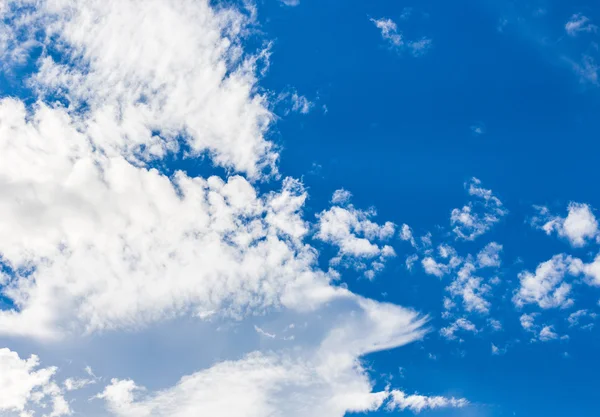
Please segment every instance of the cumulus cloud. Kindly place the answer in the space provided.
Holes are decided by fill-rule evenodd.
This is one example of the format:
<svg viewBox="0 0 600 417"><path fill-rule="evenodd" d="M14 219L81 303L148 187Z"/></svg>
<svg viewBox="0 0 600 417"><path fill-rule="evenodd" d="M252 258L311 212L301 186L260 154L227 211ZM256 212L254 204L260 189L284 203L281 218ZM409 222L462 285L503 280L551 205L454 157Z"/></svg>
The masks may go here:
<svg viewBox="0 0 600 417"><path fill-rule="evenodd" d="M533 220L533 225L543 230L549 235L555 232L559 236L568 240L573 247L583 247L591 240L598 238L600 231L598 226L598 222L590 206L586 204L572 202L568 206L568 213L566 217L563 217L551 215L549 210L545 207L536 207L539 214Z"/></svg>
<svg viewBox="0 0 600 417"><path fill-rule="evenodd" d="M492 191L481 186L481 182L478 178L473 178L464 185L469 195L477 198L461 208L456 208L451 211L451 224L458 239L467 240L473 240L490 230L492 226L500 221L500 219L508 213L499 199L493 195Z"/></svg>
<svg viewBox="0 0 600 417"><path fill-rule="evenodd" d="M501 264L500 254L503 248L502 245L495 242L491 242L482 249L477 255L477 263L480 268L489 267L499 267Z"/></svg>
<svg viewBox="0 0 600 417"><path fill-rule="evenodd" d="M343 204L348 203L352 196L352 193L342 188L335 191L332 196L331 201L333 204Z"/></svg>
<svg viewBox="0 0 600 417"><path fill-rule="evenodd" d="M65 0L59 2L45 1L37 2L37 22L31 23L31 30L42 29L62 54L59 60L48 54L39 59L40 69L30 81L40 94L63 97L74 111L86 107L86 131L94 144L110 155L118 154L136 162L151 160L180 149L192 156L210 154L213 163L256 177L276 170L277 151L264 136L273 119L266 96L258 92L259 66L268 56L268 50L246 55L241 45L246 28L252 23L253 15L228 8L213 9L207 1L136 0L122 1L118 0L82 2Z"/></svg>
<svg viewBox="0 0 600 417"><path fill-rule="evenodd" d="M395 256L395 250L390 246L383 243L388 240L395 234L395 225L390 222L378 224L370 220L377 214L374 210L364 210L356 209L353 205L349 204L344 206L334 206L329 209L317 214L318 223L315 238L335 246L339 249L338 256L332 264L335 264L346 261L359 269L367 269L365 274L369 278L373 278L376 273L383 269L384 264L387 259ZM335 192L332 201L342 201L346 202L350 196ZM367 261L368 265L363 262Z"/></svg>
<svg viewBox="0 0 600 417"><path fill-rule="evenodd" d="M596 25L592 24L589 18L579 13L572 15L568 22L565 25L565 29L568 35L572 36L576 36L579 32L595 32L599 29Z"/></svg>
<svg viewBox="0 0 600 417"><path fill-rule="evenodd" d="M9 415L32 416L37 409L44 408L51 410L46 417L58 417L71 414L70 408L63 396L62 391L54 379L57 368L53 367L43 368L39 367L40 362L38 357L33 355L26 359L21 359L18 353L3 347L0 351L0 414Z"/></svg>
<svg viewBox="0 0 600 417"><path fill-rule="evenodd" d="M541 330L538 336L539 340L544 342L547 341L554 340L559 338L559 336L554 330L553 326L544 326Z"/></svg>
<svg viewBox="0 0 600 417"><path fill-rule="evenodd" d="M443 277L444 275L448 273L449 269L448 265L443 264L438 262L431 257L426 257L421 262L424 270L428 274L436 276L439 278Z"/></svg>
<svg viewBox="0 0 600 417"><path fill-rule="evenodd" d="M535 325L535 317L537 316L536 312L531 314L524 314L520 316L520 320L521 326L526 330L531 332Z"/></svg>
<svg viewBox="0 0 600 417"><path fill-rule="evenodd" d="M400 231L399 236L401 240L409 242L412 246L416 248L417 246L413 233L412 229L407 224L403 224Z"/></svg>
<svg viewBox="0 0 600 417"><path fill-rule="evenodd" d="M440 334L444 337L450 340L454 340L458 337L454 334L459 331L465 332L476 333L479 331L472 322L465 318L459 318L453 323L449 326L445 327L440 330Z"/></svg>
<svg viewBox="0 0 600 417"><path fill-rule="evenodd" d="M538 265L535 272L524 271L519 274L520 286L513 297L513 302L519 307L529 304L536 304L543 309L556 308L565 308L570 307L574 303L572 298L570 298L571 284L564 282L565 277L571 275L577 275L581 270L580 261L571 257L560 254L555 256L551 259Z"/></svg>
<svg viewBox="0 0 600 417"><path fill-rule="evenodd" d="M489 301L484 298L491 290L490 286L484 283L483 278L474 275L476 268L471 262L466 262L457 273L457 276L448 288L448 290L453 296L462 298L464 309L469 312L476 312L484 314L488 313L491 305Z"/></svg>

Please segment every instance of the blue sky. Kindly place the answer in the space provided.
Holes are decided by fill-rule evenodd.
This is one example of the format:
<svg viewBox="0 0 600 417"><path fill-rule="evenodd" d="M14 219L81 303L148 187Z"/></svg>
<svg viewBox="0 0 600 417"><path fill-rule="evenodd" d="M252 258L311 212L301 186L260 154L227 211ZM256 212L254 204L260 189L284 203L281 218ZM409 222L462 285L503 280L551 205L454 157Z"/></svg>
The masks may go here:
<svg viewBox="0 0 600 417"><path fill-rule="evenodd" d="M0 3L0 54L0 236L0 415L173 416L286 416L405 415L474 417L596 415L600 300L598 144L600 10L594 2L496 1L443 2L264 0L246 2L135 0L97 2L8 0Z"/></svg>

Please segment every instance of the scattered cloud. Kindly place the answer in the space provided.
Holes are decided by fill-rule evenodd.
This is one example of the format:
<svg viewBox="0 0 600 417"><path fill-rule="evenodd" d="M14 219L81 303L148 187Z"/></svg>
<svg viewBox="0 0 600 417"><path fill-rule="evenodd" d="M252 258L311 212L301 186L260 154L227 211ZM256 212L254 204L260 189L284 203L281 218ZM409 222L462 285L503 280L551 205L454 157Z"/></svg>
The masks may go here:
<svg viewBox="0 0 600 417"><path fill-rule="evenodd" d="M399 32L397 25L394 21L388 18L383 18L377 19L371 18L370 20L380 31L383 39L388 42L390 46L398 50L407 49L413 56L418 57L424 55L432 46L432 41L430 38L424 37L418 40L405 40L401 32ZM405 13L400 17L404 20L410 16L410 13Z"/></svg>
<svg viewBox="0 0 600 417"><path fill-rule="evenodd" d="M555 340L559 338L559 336L554 330L553 326L544 326L540 332L538 336L539 340L543 342L549 341L551 340Z"/></svg>
<svg viewBox="0 0 600 417"><path fill-rule="evenodd" d="M36 410L41 408L51 410L45 416L52 417L58 417L72 414L68 403L63 396L63 392L54 379L57 369L53 367L43 368L39 367L40 362L38 357L33 355L26 359L21 359L18 353L3 347L0 351L0 414L27 416L32 416Z"/></svg>
<svg viewBox="0 0 600 417"><path fill-rule="evenodd" d="M556 308L566 308L572 306L574 302L570 297L571 289L571 284L564 282L564 278L568 275L578 275L580 267L574 258L560 254L555 256L548 261L541 263L536 269L535 274L525 270L519 274L520 286L513 297L513 301L517 307L521 307L527 304L536 304L543 309Z"/></svg>
<svg viewBox="0 0 600 417"><path fill-rule="evenodd" d="M388 18L382 18L378 19L370 18L371 22L379 29L384 40L388 41L392 46L398 47L402 46L404 43L402 36L398 31L397 24L392 20Z"/></svg>
<svg viewBox="0 0 600 417"><path fill-rule="evenodd" d="M564 238L574 247L582 247L586 245L591 241L599 238L600 232L597 220L591 207L587 204L570 202L568 206L568 213L566 217L555 216L551 214L548 208L541 206L535 206L539 214L533 218L532 224L536 227L544 231L549 235L555 232L559 237Z"/></svg>
<svg viewBox="0 0 600 417"><path fill-rule="evenodd" d="M451 398L438 396L430 397L419 395L406 395L403 391L393 390L391 393L391 399L387 406L388 410L393 411L397 409L401 411L408 410L418 413L424 410L440 408L461 408L466 406L470 403L465 399L459 399L452 397Z"/></svg>
<svg viewBox="0 0 600 417"><path fill-rule="evenodd" d="M476 327L472 322L467 319L463 318L459 318L453 323L449 326L441 329L440 334L444 337L449 340L454 340L458 337L454 334L459 331L474 333L477 333L478 331Z"/></svg>
<svg viewBox="0 0 600 417"><path fill-rule="evenodd" d="M485 233L504 216L508 213L499 199L493 195L492 191L481 186L481 182L478 178L473 178L465 184L465 188L470 196L478 198L478 200L472 201L460 209L453 209L451 215L451 224L458 239L467 240L473 240Z"/></svg>
<svg viewBox="0 0 600 417"><path fill-rule="evenodd" d="M595 32L599 29L596 25L592 24L589 18L579 13L572 15L568 22L565 25L565 30L569 36L577 36L579 33L584 32L590 33L591 32Z"/></svg>
<svg viewBox="0 0 600 417"><path fill-rule="evenodd" d="M396 255L392 247L383 243L391 238L395 233L395 225L390 222L378 224L370 220L377 214L373 209L365 211L357 209L350 203L343 206L336 206L317 214L318 223L315 238L339 248L338 256L331 261L333 265L345 262L358 269L367 269L365 275L370 279L383 268L387 259ZM340 201L343 195L344 204L348 202L349 194L335 192L332 200ZM367 266L364 261L369 262Z"/></svg>

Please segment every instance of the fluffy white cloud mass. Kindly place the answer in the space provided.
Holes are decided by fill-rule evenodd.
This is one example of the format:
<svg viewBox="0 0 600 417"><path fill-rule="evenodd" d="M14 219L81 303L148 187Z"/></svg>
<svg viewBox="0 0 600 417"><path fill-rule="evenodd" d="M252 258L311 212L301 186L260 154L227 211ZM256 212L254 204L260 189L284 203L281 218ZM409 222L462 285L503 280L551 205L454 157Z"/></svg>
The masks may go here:
<svg viewBox="0 0 600 417"><path fill-rule="evenodd" d="M600 231L597 220L590 206L586 204L576 203L570 203L568 206L568 212L567 217L553 216L546 207L537 207L539 215L534 218L533 224L543 230L549 235L554 232L559 236L568 240L573 247L583 247L591 240L598 239Z"/></svg>
<svg viewBox="0 0 600 417"><path fill-rule="evenodd" d="M372 209L366 211L357 209L350 203L343 206L334 206L322 212L317 215L318 222L317 231L315 238L339 248L338 256L333 260L333 265L343 262L348 262L359 270L366 270L365 274L368 278L372 279L376 273L382 270L387 259L395 256L395 250L390 246L385 244L395 233L395 224L388 222L379 225L371 220L377 213ZM341 202L346 203L351 196L338 189L333 195L332 202Z"/></svg>
<svg viewBox="0 0 600 417"><path fill-rule="evenodd" d="M17 353L4 347L0 351L0 415L19 415L23 417L32 415L36 409L44 408L48 410L47 417L56 417L71 414L71 410L54 378L57 367L39 368L39 358L33 355L27 359L21 359Z"/></svg>
<svg viewBox="0 0 600 417"><path fill-rule="evenodd" d="M273 117L267 93L257 84L269 60L268 44L250 53L241 47L253 24L255 11L213 6L209 0L10 0L0 3L4 21L2 54L16 62L35 47L39 53L26 83L36 94L35 100L0 98L0 288L4 308L0 312L0 337L43 339L44 345L90 336L101 345L103 335L141 330L162 321L183 319L233 322L270 314L293 314L316 323L310 336L296 338L294 347L276 347L261 352L248 344L235 359L219 358L199 369L192 369L177 383L167 388L143 391L131 378L114 379L98 396L116 416L336 416L377 409L388 404L417 411L438 406L464 406L464 400L411 396L400 402L390 389L377 392L360 358L368 353L394 348L424 337L426 319L409 309L365 299L331 283L339 275L318 268L318 251L308 243L312 235L337 249L338 259L364 269L370 279L395 252L385 242L396 234L394 223L375 224L373 210L364 211L347 204L349 194L337 193L332 207L321 212L314 226L302 214L308 191L292 177L270 185L270 192L262 192L258 180L278 180L276 147L265 138ZM28 416L40 407L50 417L68 414L71 409L61 393L99 386L100 378L67 379L60 385L53 381L56 368L39 368L36 356L23 361L14 351L0 349L0 412ZM201 176L181 169L189 159L225 168L227 176ZM307 104L299 100L297 110L303 112ZM113 356L105 360L125 361Z"/></svg>
<svg viewBox="0 0 600 417"><path fill-rule="evenodd" d="M576 275L581 271L580 261L568 256L562 255L557 255L548 261L541 263L536 269L535 273L524 271L519 274L520 286L513 298L513 302L518 306L521 307L527 304L535 304L544 309L560 307L565 308L572 305L574 301L570 297L572 285L564 281L565 277L569 275Z"/></svg>

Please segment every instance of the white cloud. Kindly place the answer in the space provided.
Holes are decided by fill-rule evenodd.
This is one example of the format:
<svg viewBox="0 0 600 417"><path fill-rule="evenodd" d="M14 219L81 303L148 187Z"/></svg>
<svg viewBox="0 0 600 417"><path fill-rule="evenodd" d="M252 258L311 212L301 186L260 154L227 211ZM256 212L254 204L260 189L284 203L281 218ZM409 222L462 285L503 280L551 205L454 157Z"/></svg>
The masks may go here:
<svg viewBox="0 0 600 417"><path fill-rule="evenodd" d="M155 391L143 390L131 379L115 379L100 395L114 414L136 417L216 415L229 406L234 416L309 415L333 417L380 408L391 395L389 391L373 392L373 384L360 359L371 352L398 347L423 337L425 320L413 311L361 298L330 283L338 275L318 269L318 251L307 243L310 227L302 215L307 193L300 182L289 177L263 194L253 180L276 177L278 152L265 136L273 118L267 95L257 85L270 53L266 49L253 55L244 52L241 44L253 19L253 10L244 13L225 7L213 8L208 0L135 0L41 1L32 4L31 30L43 32L39 72L29 81L40 99L30 107L17 98L0 99L0 251L5 272L0 276L2 294L15 308L0 311L0 335L45 338L79 336L85 333L137 329L177 317L226 320L277 312L319 315L321 335L295 349L248 353L217 362L182 378L176 385ZM61 386L53 381L55 368L39 369L36 357L23 361L13 351L1 350L0 389L0 411L21 412L44 404L52 417L70 413L61 391L75 391L97 380L89 368L90 379L66 379ZM371 263L366 274L378 272L395 251L383 242L395 234L395 225L373 223L374 211L361 211L349 205L320 212L317 237L338 247L340 256ZM229 172L226 178L193 176L163 168L163 158L206 157ZM271 340L274 335L257 326L254 330Z"/></svg>
<svg viewBox="0 0 600 417"><path fill-rule="evenodd" d="M399 235L401 240L409 242L412 246L416 248L416 242L414 238L412 229L407 224L403 224L401 228L400 233Z"/></svg>
<svg viewBox="0 0 600 417"><path fill-rule="evenodd" d="M487 267L499 267L501 264L500 253L503 249L502 245L495 242L491 242L482 249L477 255L477 263L480 268Z"/></svg>
<svg viewBox="0 0 600 417"><path fill-rule="evenodd" d="M448 291L454 296L462 297L464 309L469 312L477 312L483 314L488 314L491 303L483 297L489 293L491 288L487 284L483 283L483 279L473 275L476 269L472 263L466 262L457 273L455 280L448 287Z"/></svg>
<svg viewBox="0 0 600 417"><path fill-rule="evenodd" d="M492 343L491 345L491 349L492 355L496 355L497 356L505 354L507 350L506 348L500 348Z"/></svg>
<svg viewBox="0 0 600 417"><path fill-rule="evenodd" d="M398 31L397 25L393 20L386 18L375 19L371 18L370 20L381 32L382 38L388 42L393 48L400 49L407 49L413 56L418 57L424 55L431 47L433 42L430 38L424 37L418 40L411 40L405 41L401 32ZM402 17L404 21L410 15L408 15Z"/></svg>
<svg viewBox="0 0 600 417"><path fill-rule="evenodd" d="M599 29L597 26L591 23L589 18L579 13L572 15L568 22L565 25L565 29L568 35L572 36L576 36L579 32L595 32Z"/></svg>
<svg viewBox="0 0 600 417"><path fill-rule="evenodd" d="M450 340L453 340L457 338L455 334L458 331L462 331L466 332L477 333L478 331L476 327L473 323L468 320L464 318L459 318L453 323L449 326L445 327L440 330L440 334L444 337Z"/></svg>
<svg viewBox="0 0 600 417"><path fill-rule="evenodd" d="M375 273L382 269L386 260L395 256L395 252L391 246L383 244L395 234L395 225L389 221L381 225L369 220L377 214L374 210L363 211L349 204L343 207L336 206L317 214L318 223L315 238L335 246L339 249L338 258L334 260L334 264L346 261L359 269L367 267L366 276L372 280ZM370 262L368 267L364 265L364 261ZM333 199L337 199L334 193Z"/></svg>
<svg viewBox="0 0 600 417"><path fill-rule="evenodd" d="M97 382L96 381L92 379L78 378L67 378L64 382L63 384L67 392L68 391L73 391L81 389L89 385L95 384Z"/></svg>
<svg viewBox="0 0 600 417"><path fill-rule="evenodd" d="M413 56L418 57L424 55L432 47L433 41L429 38L424 37L417 41L408 41L407 45Z"/></svg>
<svg viewBox="0 0 600 417"><path fill-rule="evenodd" d="M466 399L450 397L433 396L433 397L418 395L407 395L403 392L398 390L394 390L391 392L392 398L388 404L387 408L392 411L397 409L403 411L407 409L416 413L418 413L424 410L449 407L454 408L461 408L466 406L470 403Z"/></svg>
<svg viewBox="0 0 600 417"><path fill-rule="evenodd" d="M120 154L131 160L152 160L178 148L182 139L190 155L210 154L213 163L258 177L265 172L275 171L278 155L272 144L264 136L273 118L265 95L256 92L260 65L268 60L268 50L252 56L244 53L241 44L247 26L252 23L253 15L241 13L231 8L212 9L207 0L172 0L126 1L117 0L81 2L66 0L58 2L43 1L37 2L38 20L31 28L45 30L47 37L65 55L59 63L49 55L41 56L40 71L32 78L33 86L41 92L66 97L75 111L82 103L88 108L85 126L90 139L110 156Z"/></svg>
<svg viewBox="0 0 600 417"><path fill-rule="evenodd" d="M427 274L436 276L441 278L449 272L449 268L446 264L439 263L431 257L426 257L421 262L424 269Z"/></svg>
<svg viewBox="0 0 600 417"><path fill-rule="evenodd" d="M480 200L470 202L460 209L456 208L451 211L451 223L454 232L460 240L473 240L485 233L504 216L508 213L499 199L493 195L491 190L485 189L481 186L481 182L478 178L473 178L464 185L470 196L476 197Z"/></svg>
<svg viewBox="0 0 600 417"><path fill-rule="evenodd" d="M558 334L554 332L554 330L553 326L544 326L540 332L538 338L539 336L539 340L544 342L547 341L554 340L559 338Z"/></svg>
<svg viewBox="0 0 600 417"><path fill-rule="evenodd" d="M527 304L535 304L544 309L560 307L565 308L573 305L573 301L570 297L571 287L569 283L563 281L566 275L577 275L581 270L580 262L569 256L561 255L556 255L551 260L541 263L536 269L535 274L525 270L519 274L520 286L513 298L515 305L521 307Z"/></svg>
<svg viewBox="0 0 600 417"><path fill-rule="evenodd" d="M404 43L402 36L398 31L397 24L389 18L385 18L375 19L372 18L370 19L381 32L382 37L389 42L392 46L398 47L402 46Z"/></svg>
<svg viewBox="0 0 600 417"><path fill-rule="evenodd" d="M287 91L280 93L276 101L278 103L284 104L285 106L283 111L284 115L288 115L291 112L299 113L304 115L309 113L314 108L315 104L306 97L298 93L294 88L289 91Z"/></svg>
<svg viewBox="0 0 600 417"><path fill-rule="evenodd" d="M12 351L3 347L0 351L0 415L7 415L18 414L22 417L32 416L37 408L46 408L51 410L46 417L57 417L72 413L58 385L54 380L54 376L57 370L55 367L39 368L39 358L33 355L26 359L21 359L17 352Z"/></svg>
<svg viewBox="0 0 600 417"><path fill-rule="evenodd" d="M293 6L291 7L297 6L300 4L300 0L278 0L282 3L287 6Z"/></svg>
<svg viewBox="0 0 600 417"><path fill-rule="evenodd" d="M495 331L499 331L503 328L502 324L499 320L493 319L488 319L488 323L491 328Z"/></svg>
<svg viewBox="0 0 600 417"><path fill-rule="evenodd" d="M332 196L331 201L333 204L343 204L348 203L352 196L352 193L342 188L335 191Z"/></svg>
<svg viewBox="0 0 600 417"><path fill-rule="evenodd" d="M483 123L479 122L470 126L470 129L473 134L473 135L478 136L483 135L486 131L485 125Z"/></svg>
<svg viewBox="0 0 600 417"><path fill-rule="evenodd" d="M582 325L581 321L583 320L588 321L596 319L597 315L596 313L588 311L587 309L582 309L575 312L571 313L567 319L568 323L569 323L569 327L573 327L592 328L594 325L594 323L589 323Z"/></svg>
<svg viewBox="0 0 600 417"><path fill-rule="evenodd" d="M556 232L560 237L565 238L575 247L583 247L591 240L598 238L600 231L598 226L598 222L590 206L585 204L571 202L568 206L568 213L566 217L552 216L546 207L536 207L540 214L533 219L533 225L545 231L549 236L552 232Z"/></svg>
<svg viewBox="0 0 600 417"><path fill-rule="evenodd" d="M414 264L418 261L419 258L418 255L415 254L407 256L405 263L406 267L409 271L413 269Z"/></svg>
<svg viewBox="0 0 600 417"><path fill-rule="evenodd" d="M531 314L524 314L520 316L520 322L524 330L531 331L534 329L535 323L535 317L537 316L536 312Z"/></svg>
<svg viewBox="0 0 600 417"><path fill-rule="evenodd" d="M599 253L591 263L583 264L582 269L586 277L589 284L596 287L600 286L600 255Z"/></svg>
<svg viewBox="0 0 600 417"><path fill-rule="evenodd" d="M599 79L599 75L600 67L592 56L584 54L579 62L568 60L573 70L579 77L581 83L590 83L594 85L598 85Z"/></svg>
<svg viewBox="0 0 600 417"><path fill-rule="evenodd" d="M251 417L268 416L304 416L308 413L313 416L341 417L350 412L364 412L379 409L390 395L389 391L372 392L373 385L358 358L364 354L405 344L422 337L422 321L413 313L391 305L386 305L364 300L357 300L360 307L354 314L345 314L341 322L309 349L303 349L293 355L288 352L252 353L240 360L221 362L209 368L184 377L174 386L158 392L148 392L131 380L113 380L98 397L105 400L110 411L117 416L152 417L168 416L225 415Z"/></svg>

